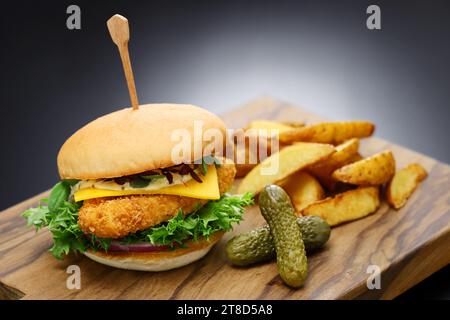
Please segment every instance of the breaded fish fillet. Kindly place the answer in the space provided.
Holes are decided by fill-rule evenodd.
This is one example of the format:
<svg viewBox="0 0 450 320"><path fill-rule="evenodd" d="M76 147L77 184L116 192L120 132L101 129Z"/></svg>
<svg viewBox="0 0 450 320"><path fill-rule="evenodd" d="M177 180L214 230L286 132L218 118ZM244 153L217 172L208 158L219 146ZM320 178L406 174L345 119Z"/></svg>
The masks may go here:
<svg viewBox="0 0 450 320"><path fill-rule="evenodd" d="M84 201L83 205L79 210L78 223L81 229L88 234L93 234L99 237L110 238L120 238L132 233L157 225L175 216L181 208L186 215L194 210L197 205L203 205L209 200L204 200L172 195L133 195L110 198L101 198L88 200ZM219 184L219 189L221 194L225 193L232 185L236 172L234 164L228 163L218 167L217 172Z"/></svg>

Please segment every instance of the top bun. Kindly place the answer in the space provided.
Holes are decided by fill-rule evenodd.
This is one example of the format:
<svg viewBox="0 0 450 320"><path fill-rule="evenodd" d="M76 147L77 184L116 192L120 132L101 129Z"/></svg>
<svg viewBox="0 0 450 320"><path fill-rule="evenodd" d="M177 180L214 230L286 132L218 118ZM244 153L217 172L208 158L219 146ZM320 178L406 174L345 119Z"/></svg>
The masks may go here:
<svg viewBox="0 0 450 320"><path fill-rule="evenodd" d="M222 120L210 112L197 106L176 104L148 104L140 105L138 110L127 108L103 116L87 124L72 135L60 149L57 160L59 172L62 179L76 179L85 180L90 179L113 178L171 166L184 162L194 162L194 121L201 121L203 131L213 128L219 129L225 138L226 127ZM172 161L172 150L181 140L171 141L171 134L178 129L185 129L191 136L191 153L178 163ZM202 140L202 149L211 142Z"/></svg>

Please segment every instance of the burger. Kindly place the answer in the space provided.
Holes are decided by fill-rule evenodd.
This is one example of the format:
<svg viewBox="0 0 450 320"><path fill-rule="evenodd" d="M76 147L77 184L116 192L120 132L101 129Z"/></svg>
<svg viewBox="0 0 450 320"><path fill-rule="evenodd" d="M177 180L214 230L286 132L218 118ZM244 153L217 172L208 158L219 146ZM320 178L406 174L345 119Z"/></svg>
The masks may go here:
<svg viewBox="0 0 450 320"><path fill-rule="evenodd" d="M252 194L234 195L227 192L232 186L236 172L234 163L217 152L219 148L211 148L211 143L196 133L196 122L201 123L203 132L210 130L221 133L215 137L223 137L220 143L225 144L226 136L226 126L218 117L206 110L192 105L166 104L147 104L135 109L127 108L105 115L87 124L72 135L61 147L57 160L58 169L61 180L52 188L48 199L43 199L39 206L26 210L23 214L29 225L39 229L46 226L53 235L53 245L49 250L58 260L71 252L81 253L97 262L117 268L148 271L163 271L183 266L204 257L215 243L219 241L225 232L241 221L245 206L252 205ZM174 131L188 134L188 147L182 155L173 156L180 142L174 139ZM200 156L194 151L200 149Z"/></svg>

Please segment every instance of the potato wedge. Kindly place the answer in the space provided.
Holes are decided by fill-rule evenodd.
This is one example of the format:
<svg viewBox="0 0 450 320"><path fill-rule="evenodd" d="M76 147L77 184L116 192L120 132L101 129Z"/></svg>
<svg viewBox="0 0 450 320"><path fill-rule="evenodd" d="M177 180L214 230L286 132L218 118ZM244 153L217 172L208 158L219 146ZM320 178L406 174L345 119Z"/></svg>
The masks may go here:
<svg viewBox="0 0 450 320"><path fill-rule="evenodd" d="M387 189L387 200L390 205L395 209L399 209L404 206L407 200L415 190L421 181L423 181L427 176L427 172L420 164L412 163L397 172L396 173L393 178L390 182Z"/></svg>
<svg viewBox="0 0 450 320"><path fill-rule="evenodd" d="M257 130L254 131L241 129L236 131L234 134L235 145L234 146L234 160L237 170L236 177L243 177L253 168L259 163L268 157L272 151L272 137L260 136Z"/></svg>
<svg viewBox="0 0 450 320"><path fill-rule="evenodd" d="M251 122L246 126L245 130L252 129L259 129L273 130L275 129L280 131L278 132L288 131L293 129L297 127L299 123L292 123L295 125L290 125L289 123L276 121L266 120L255 120Z"/></svg>
<svg viewBox="0 0 450 320"><path fill-rule="evenodd" d="M367 137L373 134L375 127L373 123L365 121L350 121L346 122L327 122L309 125L297 129L280 132L279 138L281 143L287 144L300 141L333 144L339 144L351 138L360 138Z"/></svg>
<svg viewBox="0 0 450 320"><path fill-rule="evenodd" d="M305 123L300 121L281 121L283 122L279 122L285 125L289 126L293 128L297 128L304 127L305 125Z"/></svg>
<svg viewBox="0 0 450 320"><path fill-rule="evenodd" d="M297 143L286 147L266 159L251 170L244 178L238 188L238 193L251 192L255 194L259 193L266 185L276 183L282 180L288 176L299 170L307 167L325 159L331 155L335 149L332 145L312 143Z"/></svg>
<svg viewBox="0 0 450 320"><path fill-rule="evenodd" d="M343 182L358 185L379 185L387 182L394 176L395 170L395 160L391 151L387 150L376 154L372 156L350 164L338 169L332 173L332 177L337 180Z"/></svg>
<svg viewBox="0 0 450 320"><path fill-rule="evenodd" d="M333 191L336 183L336 180L332 178L332 173L343 166L348 164L354 162L357 157L359 145L359 139L353 138L337 146L336 147L336 152L332 154L329 158L310 167L308 171L316 177L328 190Z"/></svg>
<svg viewBox="0 0 450 320"><path fill-rule="evenodd" d="M236 148L235 153L235 158L236 176L237 178L245 176L248 172L252 170L258 163L259 161L255 163L250 163L250 160L249 149L244 147L245 148ZM244 162L238 163L237 163L236 159L243 159L241 158L245 159Z"/></svg>
<svg viewBox="0 0 450 320"><path fill-rule="evenodd" d="M341 193L332 198L327 198L307 206L302 212L303 215L313 215L318 216L325 220L330 226L335 226L342 223L362 218L376 211L380 205L379 192L379 187L359 187L359 188Z"/></svg>
<svg viewBox="0 0 450 320"><path fill-rule="evenodd" d="M299 212L311 203L321 200L325 197L325 193L322 187L318 181L311 175L303 171L299 171L287 177L287 178L282 181L278 183L289 195L296 212Z"/></svg>

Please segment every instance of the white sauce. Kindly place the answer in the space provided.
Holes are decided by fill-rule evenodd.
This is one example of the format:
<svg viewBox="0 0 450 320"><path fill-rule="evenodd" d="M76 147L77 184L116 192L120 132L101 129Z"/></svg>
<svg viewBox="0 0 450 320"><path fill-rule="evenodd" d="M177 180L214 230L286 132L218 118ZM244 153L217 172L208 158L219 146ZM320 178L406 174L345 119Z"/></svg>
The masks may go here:
<svg viewBox="0 0 450 320"><path fill-rule="evenodd" d="M82 189L92 188L106 190L156 190L161 189L165 187L176 185L183 184L187 182L193 178L188 174L184 175L180 175L172 172L173 181L170 185L166 177L157 179L153 179L148 186L141 188L135 188L131 187L129 181L121 185L111 180L100 179L96 180L82 180L72 187L72 193Z"/></svg>

